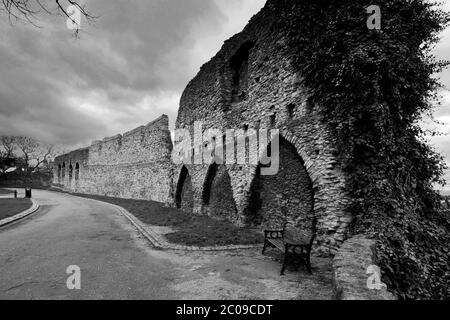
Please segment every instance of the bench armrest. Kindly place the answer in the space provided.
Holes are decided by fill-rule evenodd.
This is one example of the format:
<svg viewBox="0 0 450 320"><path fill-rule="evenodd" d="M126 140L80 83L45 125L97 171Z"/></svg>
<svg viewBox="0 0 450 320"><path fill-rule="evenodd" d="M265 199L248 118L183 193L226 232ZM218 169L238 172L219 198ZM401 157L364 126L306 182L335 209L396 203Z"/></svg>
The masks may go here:
<svg viewBox="0 0 450 320"><path fill-rule="evenodd" d="M265 235L265 238L268 239L280 239L284 238L284 230L266 230L264 231Z"/></svg>

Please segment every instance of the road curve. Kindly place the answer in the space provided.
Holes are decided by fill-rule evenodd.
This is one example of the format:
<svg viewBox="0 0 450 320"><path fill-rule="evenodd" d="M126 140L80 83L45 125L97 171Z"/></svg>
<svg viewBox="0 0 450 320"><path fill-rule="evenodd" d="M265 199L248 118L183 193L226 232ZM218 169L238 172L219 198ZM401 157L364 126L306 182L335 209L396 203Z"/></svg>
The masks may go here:
<svg viewBox="0 0 450 320"><path fill-rule="evenodd" d="M139 235L123 216L108 204L74 197L64 194L35 190L33 196L41 205L40 210L31 217L13 225L0 229L0 299L178 299L176 292L166 284L177 274L169 260L159 257L149 255L145 242L139 239ZM67 268L73 265L79 266L81 270L81 290L68 290L66 283L69 276L66 272Z"/></svg>

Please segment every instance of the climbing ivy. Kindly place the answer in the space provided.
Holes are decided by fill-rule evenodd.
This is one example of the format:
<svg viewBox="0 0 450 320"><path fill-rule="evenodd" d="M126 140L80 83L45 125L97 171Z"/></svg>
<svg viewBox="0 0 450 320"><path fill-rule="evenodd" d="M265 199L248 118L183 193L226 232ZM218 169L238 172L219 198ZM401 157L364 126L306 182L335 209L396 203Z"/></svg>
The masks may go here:
<svg viewBox="0 0 450 320"><path fill-rule="evenodd" d="M276 21L286 30L290 48L298 53L295 65L306 86L311 89L312 101L321 107L323 118L335 132L342 169L349 176L348 192L353 200L350 209L355 218L352 233L364 233L378 241L378 259L383 272L383 279L401 299L428 298L450 298L450 281L449 263L450 225L448 215L439 210L440 197L433 188L434 183L443 183L442 174L445 167L443 160L425 141L425 132L419 125L423 117L432 114L439 82L433 75L447 66L448 62L437 60L432 54L433 45L438 41L438 35L450 22L449 16L435 4L425 0L279 0L276 5L290 7ZM367 26L367 7L375 4L381 8L381 30L370 30Z"/></svg>

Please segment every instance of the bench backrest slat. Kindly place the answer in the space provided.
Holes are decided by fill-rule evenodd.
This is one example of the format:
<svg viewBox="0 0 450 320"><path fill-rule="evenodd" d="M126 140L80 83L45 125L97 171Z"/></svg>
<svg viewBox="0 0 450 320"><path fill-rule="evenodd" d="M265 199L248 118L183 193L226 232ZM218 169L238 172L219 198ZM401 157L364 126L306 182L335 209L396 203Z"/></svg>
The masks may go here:
<svg viewBox="0 0 450 320"><path fill-rule="evenodd" d="M289 242L291 242L295 244L300 244L305 245L310 244L312 236L312 234L307 234L303 231L297 228L291 227L286 227L285 230L284 235L284 239Z"/></svg>

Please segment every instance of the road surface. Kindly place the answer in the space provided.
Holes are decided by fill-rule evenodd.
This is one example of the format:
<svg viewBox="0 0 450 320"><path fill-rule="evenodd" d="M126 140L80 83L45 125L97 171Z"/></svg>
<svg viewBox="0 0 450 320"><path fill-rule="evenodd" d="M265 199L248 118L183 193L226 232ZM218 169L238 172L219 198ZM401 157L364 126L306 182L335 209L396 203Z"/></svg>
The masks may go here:
<svg viewBox="0 0 450 320"><path fill-rule="evenodd" d="M0 229L0 299L297 299L326 299L332 296L328 262L316 261L319 268L324 268L315 276L292 272L287 277L278 277L279 263L270 257L263 257L255 250L216 253L184 252L173 252L154 250L135 228L113 207L108 204L59 193L33 190L33 196L41 206L38 212L21 222ZM70 275L66 273L68 266L79 266L81 273L81 289L69 290L67 280Z"/></svg>

